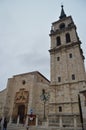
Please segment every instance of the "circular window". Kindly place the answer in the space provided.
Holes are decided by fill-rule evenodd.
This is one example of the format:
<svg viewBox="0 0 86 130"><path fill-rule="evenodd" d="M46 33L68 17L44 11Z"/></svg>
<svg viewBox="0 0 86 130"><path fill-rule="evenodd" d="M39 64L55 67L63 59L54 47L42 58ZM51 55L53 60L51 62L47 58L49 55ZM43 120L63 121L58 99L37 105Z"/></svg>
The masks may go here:
<svg viewBox="0 0 86 130"><path fill-rule="evenodd" d="M63 23L61 23L59 27L61 28L59 29L61 29L65 28L65 24Z"/></svg>

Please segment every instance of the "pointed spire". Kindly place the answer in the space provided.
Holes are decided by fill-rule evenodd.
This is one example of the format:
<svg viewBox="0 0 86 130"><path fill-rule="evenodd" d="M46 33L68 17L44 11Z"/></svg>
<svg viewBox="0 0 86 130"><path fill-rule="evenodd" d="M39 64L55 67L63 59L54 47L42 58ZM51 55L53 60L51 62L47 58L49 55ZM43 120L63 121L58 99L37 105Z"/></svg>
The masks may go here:
<svg viewBox="0 0 86 130"><path fill-rule="evenodd" d="M61 13L59 18L61 19L66 17L66 15L63 8L63 5L61 5L62 10L61 8Z"/></svg>

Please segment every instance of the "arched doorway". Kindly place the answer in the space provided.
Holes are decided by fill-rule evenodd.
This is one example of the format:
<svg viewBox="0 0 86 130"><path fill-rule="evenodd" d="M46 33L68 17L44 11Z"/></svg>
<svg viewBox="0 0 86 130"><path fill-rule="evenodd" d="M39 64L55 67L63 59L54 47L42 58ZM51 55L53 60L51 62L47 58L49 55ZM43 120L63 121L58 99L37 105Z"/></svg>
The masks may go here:
<svg viewBox="0 0 86 130"><path fill-rule="evenodd" d="M25 115L25 105L19 105L18 108L18 113L19 119L19 123L23 123Z"/></svg>

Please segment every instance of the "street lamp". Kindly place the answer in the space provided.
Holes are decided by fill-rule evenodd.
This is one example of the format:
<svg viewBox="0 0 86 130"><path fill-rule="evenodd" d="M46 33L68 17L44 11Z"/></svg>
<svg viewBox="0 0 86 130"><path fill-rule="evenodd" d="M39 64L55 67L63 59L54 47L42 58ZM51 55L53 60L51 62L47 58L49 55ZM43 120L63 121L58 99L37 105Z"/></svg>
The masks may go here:
<svg viewBox="0 0 86 130"><path fill-rule="evenodd" d="M44 104L44 115L43 119L46 120L45 112L45 108L46 100L47 102L50 96L48 92L45 92L45 89L42 89L42 93L40 97Z"/></svg>

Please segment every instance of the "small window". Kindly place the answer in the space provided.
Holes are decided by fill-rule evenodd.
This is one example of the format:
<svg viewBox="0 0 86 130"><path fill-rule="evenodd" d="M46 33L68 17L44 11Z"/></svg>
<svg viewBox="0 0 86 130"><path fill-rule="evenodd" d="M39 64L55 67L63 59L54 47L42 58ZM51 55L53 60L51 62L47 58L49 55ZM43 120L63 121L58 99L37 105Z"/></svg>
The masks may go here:
<svg viewBox="0 0 86 130"><path fill-rule="evenodd" d="M25 85L26 81L24 80L23 79L22 84Z"/></svg>
<svg viewBox="0 0 86 130"><path fill-rule="evenodd" d="M60 57L57 57L57 61L60 61Z"/></svg>
<svg viewBox="0 0 86 130"><path fill-rule="evenodd" d="M59 27L60 29L64 29L65 28L65 24L63 23L61 23Z"/></svg>
<svg viewBox="0 0 86 130"><path fill-rule="evenodd" d="M69 56L69 58L72 58L72 53L70 53Z"/></svg>
<svg viewBox="0 0 86 130"><path fill-rule="evenodd" d="M56 39L57 46L61 45L61 40L59 35Z"/></svg>
<svg viewBox="0 0 86 130"><path fill-rule="evenodd" d="M70 35L68 32L66 35L66 43L67 43L71 42Z"/></svg>
<svg viewBox="0 0 86 130"><path fill-rule="evenodd" d="M61 77L58 77L58 82L61 82Z"/></svg>
<svg viewBox="0 0 86 130"><path fill-rule="evenodd" d="M72 74L72 80L75 80L75 76L76 75Z"/></svg>
<svg viewBox="0 0 86 130"><path fill-rule="evenodd" d="M62 112L62 108L63 107L59 106L59 112Z"/></svg>

